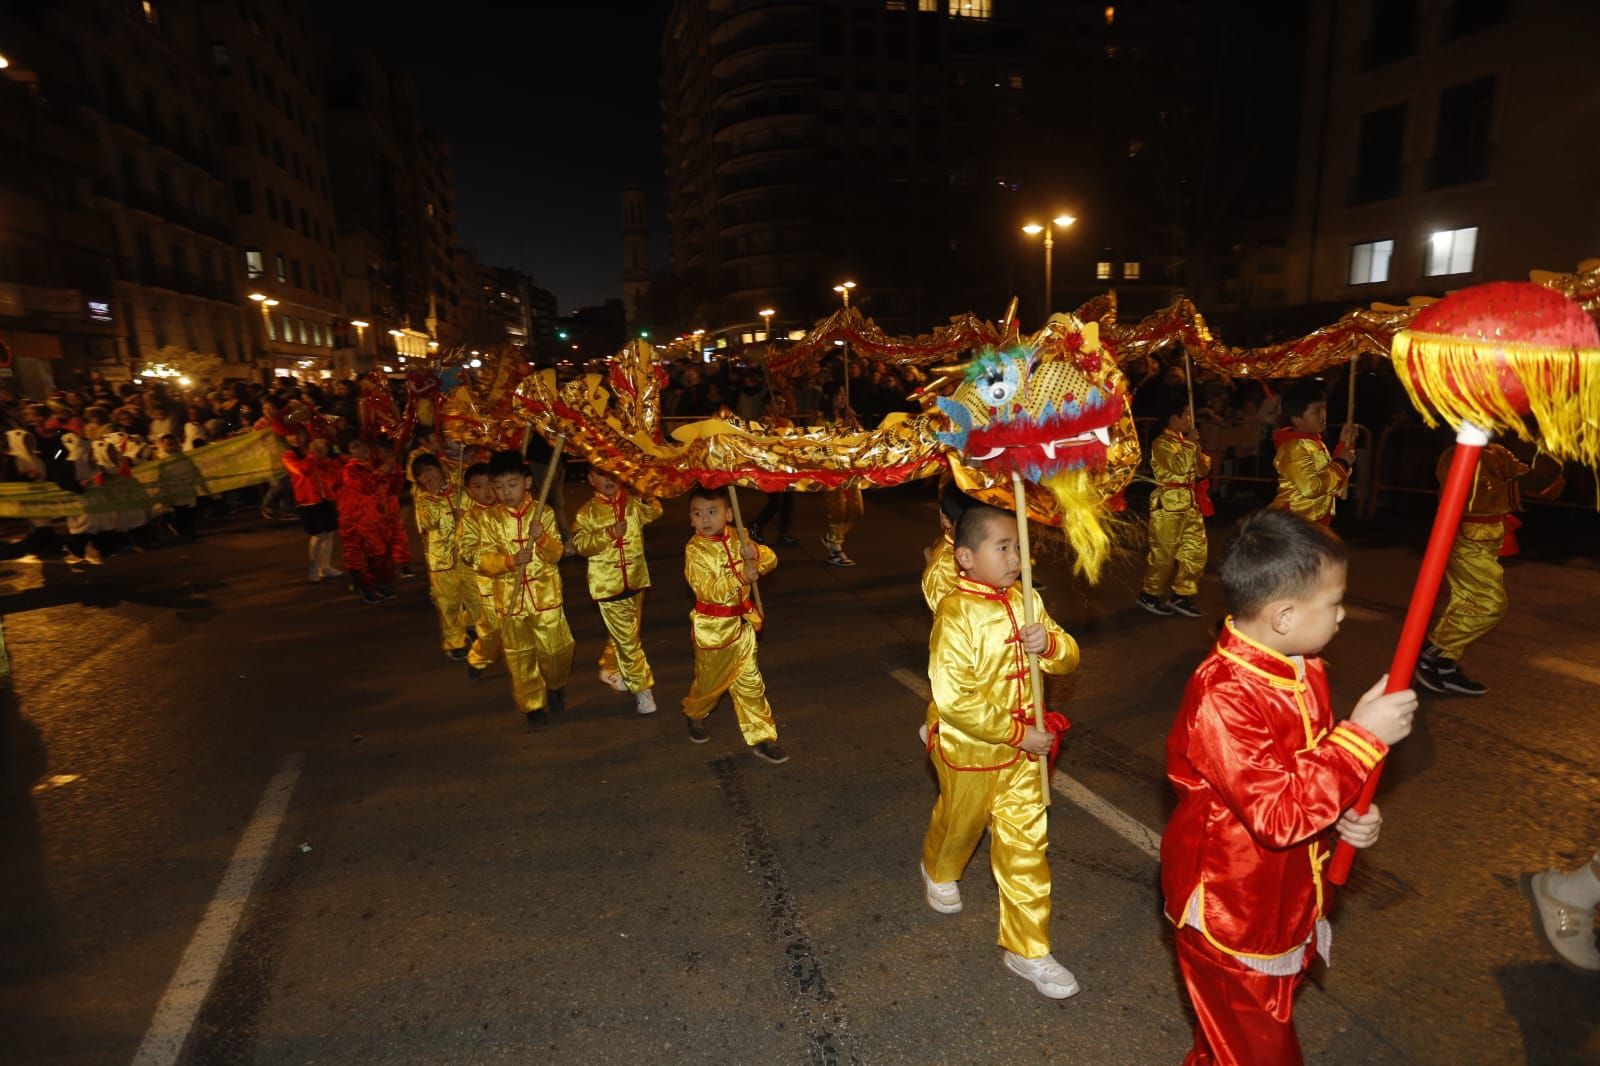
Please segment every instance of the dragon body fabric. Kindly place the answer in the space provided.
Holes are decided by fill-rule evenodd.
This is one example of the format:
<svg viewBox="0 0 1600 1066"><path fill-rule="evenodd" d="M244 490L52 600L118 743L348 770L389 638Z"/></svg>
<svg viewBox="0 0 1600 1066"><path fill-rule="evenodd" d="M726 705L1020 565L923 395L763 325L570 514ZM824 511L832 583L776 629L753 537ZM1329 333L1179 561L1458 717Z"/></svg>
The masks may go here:
<svg viewBox="0 0 1600 1066"><path fill-rule="evenodd" d="M1097 329L1058 315L1042 331L1028 338L1005 337L999 346L984 346L964 373L943 378L923 394L924 414L893 414L875 429L783 428L731 417L711 418L677 428L668 439L660 429L659 404L664 375L650 344L635 340L611 361L607 371L558 385L552 371L531 374L516 384L510 412L496 403L445 402L456 418L447 432L465 439L495 437L493 423L507 416L528 421L549 440L564 436L566 448L644 495L677 496L699 483L712 487L735 485L769 492L888 487L949 471L965 492L1009 508L1013 467L1029 475L1028 506L1032 518L1064 529L1081 571L1096 578L1107 552L1112 509L1140 461L1138 440L1127 402L1127 389L1112 352L1098 341ZM464 413L474 408L485 411L481 427ZM997 403L998 390L1014 385Z"/></svg>

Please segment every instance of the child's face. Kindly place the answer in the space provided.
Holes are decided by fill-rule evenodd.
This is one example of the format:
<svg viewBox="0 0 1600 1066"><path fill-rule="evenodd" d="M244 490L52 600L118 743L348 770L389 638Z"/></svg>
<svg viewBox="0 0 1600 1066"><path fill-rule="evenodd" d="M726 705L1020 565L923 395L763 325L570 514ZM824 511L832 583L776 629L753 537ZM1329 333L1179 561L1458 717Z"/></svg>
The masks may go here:
<svg viewBox="0 0 1600 1066"><path fill-rule="evenodd" d="M589 483L599 495L608 498L616 497L619 487L617 481L599 470L591 468L588 477Z"/></svg>
<svg viewBox="0 0 1600 1066"><path fill-rule="evenodd" d="M1342 601L1345 590L1347 567L1342 564L1324 564L1316 588L1302 596L1293 598L1280 605L1274 605L1274 629L1282 637L1277 650L1290 655L1317 655L1324 649L1338 631L1345 614Z"/></svg>
<svg viewBox="0 0 1600 1066"><path fill-rule="evenodd" d="M708 537L713 537L721 534L729 522L729 509L722 500L711 500L696 498L691 502L690 513L691 524L697 534Z"/></svg>
<svg viewBox="0 0 1600 1066"><path fill-rule="evenodd" d="M438 494L444 488L444 478L441 470L437 467L430 466L423 469L417 478L418 484L427 492L431 494Z"/></svg>
<svg viewBox="0 0 1600 1066"><path fill-rule="evenodd" d="M1169 416L1167 425L1170 430L1181 435L1186 435L1192 431L1193 425L1187 409Z"/></svg>
<svg viewBox="0 0 1600 1066"><path fill-rule="evenodd" d="M513 472L491 478L495 496L499 503L512 508L520 503L531 484L531 476Z"/></svg>
<svg viewBox="0 0 1600 1066"><path fill-rule="evenodd" d="M966 576L1001 590L1007 589L1016 582L1021 572L1021 557L1017 526L1014 516L993 516L986 523L982 540L975 549L959 545L955 550L957 564Z"/></svg>
<svg viewBox="0 0 1600 1066"><path fill-rule="evenodd" d="M1317 401L1306 408L1302 414L1291 419L1292 426L1298 431L1308 433L1321 433L1326 429L1327 413L1327 406L1325 401Z"/></svg>
<svg viewBox="0 0 1600 1066"><path fill-rule="evenodd" d="M497 498L490 479L487 475L479 474L469 479L466 484L466 490L469 496L480 505L487 506L493 505Z"/></svg>
<svg viewBox="0 0 1600 1066"><path fill-rule="evenodd" d="M181 452L181 447L178 441L169 437L163 437L160 442L160 447L162 455L173 455Z"/></svg>

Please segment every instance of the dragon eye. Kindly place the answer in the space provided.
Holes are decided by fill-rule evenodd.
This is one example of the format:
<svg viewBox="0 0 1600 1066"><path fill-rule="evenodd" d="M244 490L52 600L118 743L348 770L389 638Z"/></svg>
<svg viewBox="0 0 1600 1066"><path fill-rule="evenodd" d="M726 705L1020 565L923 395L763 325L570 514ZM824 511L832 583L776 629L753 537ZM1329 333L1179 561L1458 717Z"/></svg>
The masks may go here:
<svg viewBox="0 0 1600 1066"><path fill-rule="evenodd" d="M995 373L984 377L979 384L979 393L983 400L993 406L1000 406L1009 401L1016 392L1016 386L1013 382L1009 381L1000 373Z"/></svg>

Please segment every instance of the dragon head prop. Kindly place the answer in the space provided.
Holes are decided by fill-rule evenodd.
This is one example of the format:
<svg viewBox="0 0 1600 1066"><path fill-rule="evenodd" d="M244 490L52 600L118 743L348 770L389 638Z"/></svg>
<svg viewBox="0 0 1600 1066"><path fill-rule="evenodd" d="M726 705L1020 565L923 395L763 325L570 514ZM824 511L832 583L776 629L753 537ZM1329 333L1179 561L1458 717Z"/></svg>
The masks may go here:
<svg viewBox="0 0 1600 1066"><path fill-rule="evenodd" d="M1058 522L1074 550L1077 568L1093 581L1110 552L1110 511L1120 509L1120 496L1139 461L1137 435L1131 416L1127 384L1109 347L1100 342L1097 323L1084 324L1069 315L1055 315L1041 332L999 347L982 347L966 369L964 380L950 395L937 397L935 403L952 428L936 435L942 444L960 454L961 464L996 479L1009 479L1014 472L1047 492L1054 506L1030 501L1030 511ZM978 488L956 468L957 479L969 493Z"/></svg>

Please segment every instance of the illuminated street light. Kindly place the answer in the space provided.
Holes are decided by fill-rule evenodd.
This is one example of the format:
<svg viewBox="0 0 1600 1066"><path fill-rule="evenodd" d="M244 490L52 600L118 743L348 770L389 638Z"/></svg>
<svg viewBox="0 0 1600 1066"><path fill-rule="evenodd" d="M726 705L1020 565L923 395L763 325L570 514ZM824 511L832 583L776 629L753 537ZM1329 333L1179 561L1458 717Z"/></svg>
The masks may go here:
<svg viewBox="0 0 1600 1066"><path fill-rule="evenodd" d="M0 54L0 70L8 68L10 64L9 59L4 54Z"/></svg>
<svg viewBox="0 0 1600 1066"><path fill-rule="evenodd" d="M833 291L841 295L844 307L848 308L850 304L850 291L857 287L857 283L852 280L846 280L833 286Z"/></svg>
<svg viewBox="0 0 1600 1066"><path fill-rule="evenodd" d="M249 294L248 298L253 301L260 302L267 300L267 296L265 294L258 292L253 292Z"/></svg>
<svg viewBox="0 0 1600 1066"><path fill-rule="evenodd" d="M1031 237L1044 233L1043 243L1045 256L1045 285L1044 314L1048 317L1053 298L1053 229L1058 227L1064 229L1074 224L1077 220L1073 215L1061 214L1051 219L1051 227L1032 222L1022 225L1022 231Z"/></svg>
<svg viewBox="0 0 1600 1066"><path fill-rule="evenodd" d="M268 308L278 306L280 302L276 299L267 298L263 302L263 307Z"/></svg>
<svg viewBox="0 0 1600 1066"><path fill-rule="evenodd" d="M772 338L770 325L772 317L776 314L775 309L769 308L758 311L758 315L764 320L764 339L770 342Z"/></svg>
<svg viewBox="0 0 1600 1066"><path fill-rule="evenodd" d="M370 323L363 320L352 320L350 324L359 330L363 330L369 327Z"/></svg>

